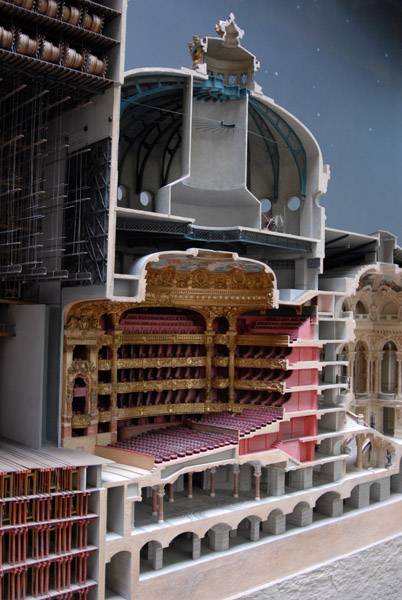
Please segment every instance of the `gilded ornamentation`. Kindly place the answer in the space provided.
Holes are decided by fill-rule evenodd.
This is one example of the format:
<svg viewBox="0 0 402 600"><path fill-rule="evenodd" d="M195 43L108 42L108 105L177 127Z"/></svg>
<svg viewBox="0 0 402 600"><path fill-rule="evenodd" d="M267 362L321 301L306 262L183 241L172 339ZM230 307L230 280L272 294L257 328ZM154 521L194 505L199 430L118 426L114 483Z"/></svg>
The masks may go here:
<svg viewBox="0 0 402 600"><path fill-rule="evenodd" d="M113 302L105 299L76 302L67 312L65 322L65 352L64 417L67 413L67 404L73 403L73 387L75 378L80 375L84 378L87 389L87 401L99 395L109 395L113 411L100 412L97 416L99 422L115 421L121 419L167 414L186 414L228 410L241 411L243 407L233 403L233 384L240 389L254 389L284 391L284 383L234 381L234 366L248 366L247 359L234 359L235 344L288 346L288 336L238 336L236 330L236 319L243 313L251 311L263 311L274 306L274 277L272 273L248 268L251 261L239 262L229 253L204 253L201 259L190 257L188 264L184 264L181 256L148 263L142 275L146 278L145 297L139 302ZM125 334L120 327L121 318L128 310L164 307L194 311L204 318L205 328L202 333ZM117 393L202 389L206 401L201 403L142 406L116 409ZM176 379L118 382L118 369L158 369L171 367L205 367L205 376L201 379ZM191 346L204 346L203 356L116 358L119 346L130 345L187 345L186 354L191 353ZM104 345L113 350L112 358L96 360L96 365L91 361L71 361L74 344L84 344L90 347L93 358ZM210 401L210 388L228 389L227 396L231 403L215 403ZM213 328L214 319L225 316L230 326L226 334L217 334ZM260 361L252 365L261 368L286 368L286 361ZM91 419L90 415L73 415L73 427L88 427ZM213 345L225 345L229 350L229 357L213 356ZM227 368L225 379L212 378L212 366ZM111 383L98 383L98 371L111 371ZM102 315L107 315L114 326L102 332L100 324Z"/></svg>
<svg viewBox="0 0 402 600"><path fill-rule="evenodd" d="M237 345L244 345L267 346L289 346L289 336L285 335L270 336L264 335L237 335Z"/></svg>
<svg viewBox="0 0 402 600"><path fill-rule="evenodd" d="M98 394L101 395L108 395L112 393L113 391L113 384L107 383L101 383L99 384L98 385Z"/></svg>
<svg viewBox="0 0 402 600"><path fill-rule="evenodd" d="M117 369L140 368L160 368L169 367L192 366L206 366L206 357L170 357L168 358L154 358L120 359L117 360Z"/></svg>
<svg viewBox="0 0 402 600"><path fill-rule="evenodd" d="M193 61L192 67L190 68L196 69L198 65L202 63L205 52L204 48L201 43L199 36L193 35L193 42L188 42L189 51Z"/></svg>
<svg viewBox="0 0 402 600"><path fill-rule="evenodd" d="M73 361L71 365L68 369L68 374L74 376L81 373L84 374L96 374L96 369L95 364L91 361L83 361L77 360L79 361Z"/></svg>
<svg viewBox="0 0 402 600"><path fill-rule="evenodd" d="M229 357L213 357L212 360L212 365L218 367L227 367L229 364Z"/></svg>
<svg viewBox="0 0 402 600"><path fill-rule="evenodd" d="M284 395L285 391L285 384L280 382L267 382L261 381L239 380L234 380L234 386L236 389L257 390L262 390L272 392L278 392Z"/></svg>
<svg viewBox="0 0 402 600"><path fill-rule="evenodd" d="M199 403L190 403L188 404L182 404L162 405L126 408L118 409L117 416L118 420L127 419L138 417L159 415L168 413L171 414L198 414L211 411L217 411L230 410L229 404L223 403L213 403L209 404ZM239 411L237 406L236 411L241 412L243 406Z"/></svg>
<svg viewBox="0 0 402 600"><path fill-rule="evenodd" d="M139 392L171 390L188 389L200 389L205 388L207 383L206 379L174 379L170 380L163 380L151 381L133 382L117 383L117 392L122 393ZM100 384L99 389L104 388ZM101 393L107 393L106 391Z"/></svg>
<svg viewBox="0 0 402 600"><path fill-rule="evenodd" d="M109 422L111 419L111 412L109 411L105 411L103 412L99 412L98 419L99 417L99 422Z"/></svg>
<svg viewBox="0 0 402 600"><path fill-rule="evenodd" d="M289 362L287 360L277 359L264 359L242 358L235 358L235 366L239 367L258 368L279 369L284 370L288 370L289 366Z"/></svg>
<svg viewBox="0 0 402 600"><path fill-rule="evenodd" d="M111 370L112 368L112 361L108 360L98 360L98 369L101 370Z"/></svg>
<svg viewBox="0 0 402 600"><path fill-rule="evenodd" d="M91 416L89 415L73 415L71 421L72 428L85 428L89 426L91 422Z"/></svg>
<svg viewBox="0 0 402 600"><path fill-rule="evenodd" d="M223 389L228 387L229 385L229 379L212 379L211 382L211 387L215 389Z"/></svg>
<svg viewBox="0 0 402 600"><path fill-rule="evenodd" d="M89 316L82 316L80 319L73 315L69 319L66 324L66 329L69 330L77 330L77 329L86 331L96 329L101 329L97 317L88 315Z"/></svg>

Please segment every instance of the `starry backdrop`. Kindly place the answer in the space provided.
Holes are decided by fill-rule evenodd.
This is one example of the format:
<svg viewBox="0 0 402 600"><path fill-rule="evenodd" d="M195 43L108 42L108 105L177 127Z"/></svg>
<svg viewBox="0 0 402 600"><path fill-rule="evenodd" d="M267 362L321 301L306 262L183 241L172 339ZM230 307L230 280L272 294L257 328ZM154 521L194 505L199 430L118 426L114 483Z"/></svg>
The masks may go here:
<svg viewBox="0 0 402 600"><path fill-rule="evenodd" d="M327 226L365 233L383 229L396 234L402 246L402 0L204 0L198 4L183 0L129 0L125 70L142 67L189 67L191 63L187 45L193 35L216 36L214 24L228 18L230 11L235 14L237 24L246 32L241 43L260 60L261 66L255 77L266 95L295 115L311 130L321 146L324 162L331 165L331 178L327 193L319 202L326 208Z"/></svg>

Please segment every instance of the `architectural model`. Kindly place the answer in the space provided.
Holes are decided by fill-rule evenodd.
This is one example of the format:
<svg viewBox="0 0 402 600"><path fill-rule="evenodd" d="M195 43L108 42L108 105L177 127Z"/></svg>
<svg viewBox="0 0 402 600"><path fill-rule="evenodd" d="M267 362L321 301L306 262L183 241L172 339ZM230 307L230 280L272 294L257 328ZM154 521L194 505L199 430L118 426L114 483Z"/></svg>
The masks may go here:
<svg viewBox="0 0 402 600"><path fill-rule="evenodd" d="M146 598L223 599L238 596L401 534L402 372L402 251L393 235L381 231L367 236L327 228L319 197L326 192L330 171L310 130L263 93L255 78L260 62L241 45L243 34L232 16L216 25L216 37L194 37L189 46L193 66L181 69L137 69L122 75L124 3L84 0L72 3L0 0L1 120L1 191L0 268L3 335L0 366L0 599L49 598L100 600ZM337 249L339 240L348 238L349 251Z"/></svg>

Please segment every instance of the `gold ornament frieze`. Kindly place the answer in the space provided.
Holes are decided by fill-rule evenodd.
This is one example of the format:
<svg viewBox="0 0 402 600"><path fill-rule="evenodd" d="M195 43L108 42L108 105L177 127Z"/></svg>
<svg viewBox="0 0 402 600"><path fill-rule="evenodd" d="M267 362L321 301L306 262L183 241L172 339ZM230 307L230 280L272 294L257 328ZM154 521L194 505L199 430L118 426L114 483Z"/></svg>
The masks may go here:
<svg viewBox="0 0 402 600"><path fill-rule="evenodd" d="M99 383L98 386L98 395L108 395L112 393L113 391L113 384L109 383Z"/></svg>
<svg viewBox="0 0 402 600"><path fill-rule="evenodd" d="M207 385L207 379L173 379L171 380L159 380L136 382L126 382L117 384L117 393L143 392L154 391L173 390L173 391L181 389L204 389Z"/></svg>
<svg viewBox="0 0 402 600"><path fill-rule="evenodd" d="M213 357L212 360L212 365L216 367L227 367L229 364L229 357Z"/></svg>
<svg viewBox="0 0 402 600"><path fill-rule="evenodd" d="M211 379L211 387L215 389L224 389L228 387L229 387L229 379Z"/></svg>
<svg viewBox="0 0 402 600"><path fill-rule="evenodd" d="M165 288L171 289L178 288L184 288L208 290L236 290L244 292L250 292L250 290L264 290L272 292L274 285L273 283L274 279L273 274L264 272L247 272L241 269L233 267L230 271L225 273L219 272L215 272L203 267L190 271L178 271L172 265L161 268L154 268L152 264L148 264L146 269L147 273L147 287L160 289Z"/></svg>
<svg viewBox="0 0 402 600"><path fill-rule="evenodd" d="M235 366L240 367L256 368L279 369L284 370L288 370L289 366L289 362L287 360L277 359L267 359L239 358L235 358Z"/></svg>
<svg viewBox="0 0 402 600"><path fill-rule="evenodd" d="M73 415L71 420L71 424L72 428L85 428L89 426L91 422L91 416L89 415Z"/></svg>
<svg viewBox="0 0 402 600"><path fill-rule="evenodd" d="M236 339L237 345L241 345L268 346L289 346L289 336L285 335L270 336L266 335L238 335Z"/></svg>
<svg viewBox="0 0 402 600"><path fill-rule="evenodd" d="M187 404L172 404L152 406L136 407L118 409L117 416L118 420L134 418L139 417L160 415L167 414L189 414L211 412L220 412L224 410L231 410L230 406L226 403L191 403ZM240 408L236 407L236 412L241 412L243 407Z"/></svg>
<svg viewBox="0 0 402 600"><path fill-rule="evenodd" d="M104 412L99 412L98 418L99 420L99 422L107 422L111 421L111 412L109 411L102 411Z"/></svg>
<svg viewBox="0 0 402 600"><path fill-rule="evenodd" d="M251 381L252 380L234 380L234 388L238 389L253 390L257 390L273 392L285 393L285 384L280 382Z"/></svg>
<svg viewBox="0 0 402 600"><path fill-rule="evenodd" d="M98 369L101 370L111 370L112 368L112 361L110 360L98 360Z"/></svg>
<svg viewBox="0 0 402 600"><path fill-rule="evenodd" d="M170 357L168 358L154 358L120 359L117 360L117 369L146 368L156 368L188 366L206 366L206 357Z"/></svg>
<svg viewBox="0 0 402 600"><path fill-rule="evenodd" d="M96 370L95 364L91 361L78 360L74 360L71 365L67 370L68 374L73 376L80 373L91 374L95 374Z"/></svg>

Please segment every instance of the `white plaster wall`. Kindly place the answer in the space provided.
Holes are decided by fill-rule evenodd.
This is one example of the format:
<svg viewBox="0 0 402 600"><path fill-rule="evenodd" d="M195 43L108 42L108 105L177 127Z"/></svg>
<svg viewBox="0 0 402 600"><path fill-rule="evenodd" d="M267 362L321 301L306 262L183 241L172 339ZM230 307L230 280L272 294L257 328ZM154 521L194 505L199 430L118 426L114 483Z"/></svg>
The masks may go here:
<svg viewBox="0 0 402 600"><path fill-rule="evenodd" d="M0 434L16 441L36 448L40 447L42 439L43 413L46 397L47 359L47 310L45 305L11 305L10 310L10 316L15 325L16 337L5 339L0 346Z"/></svg>
<svg viewBox="0 0 402 600"><path fill-rule="evenodd" d="M401 596L402 576L402 535L391 540L376 545L370 548L312 570L252 593L233 597L239 600L282 600L286 598L294 600L317 600L338 598L344 600L376 600L381 597L390 600L400 600Z"/></svg>

